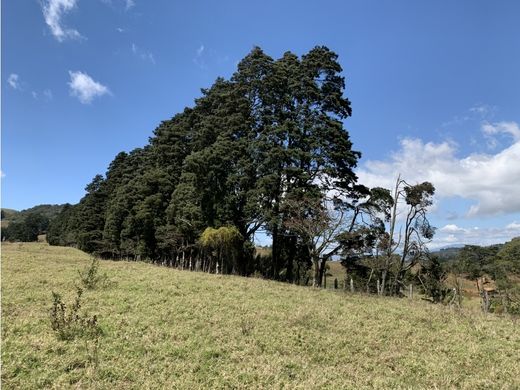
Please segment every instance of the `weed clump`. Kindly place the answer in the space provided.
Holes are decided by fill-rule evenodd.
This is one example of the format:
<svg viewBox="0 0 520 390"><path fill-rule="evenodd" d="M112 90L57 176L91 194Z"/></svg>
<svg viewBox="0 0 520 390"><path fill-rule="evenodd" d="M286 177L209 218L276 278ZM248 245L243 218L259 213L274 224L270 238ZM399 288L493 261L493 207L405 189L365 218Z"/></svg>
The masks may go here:
<svg viewBox="0 0 520 390"><path fill-rule="evenodd" d="M107 273L99 274L99 259L93 257L90 265L86 267L83 271L78 271L80 277L80 281L82 285L85 289L90 290L94 289L99 286L106 286L108 283L108 278L106 274Z"/></svg>
<svg viewBox="0 0 520 390"><path fill-rule="evenodd" d="M81 299L83 291L80 287L76 287L76 296L72 305L67 310L67 306L63 301L61 295L52 291L53 299L53 303L50 312L51 327L56 332L57 336L60 340L71 340L79 337L91 339L97 339L101 336L102 331L97 321L97 315L91 317L84 313L80 314L81 304Z"/></svg>

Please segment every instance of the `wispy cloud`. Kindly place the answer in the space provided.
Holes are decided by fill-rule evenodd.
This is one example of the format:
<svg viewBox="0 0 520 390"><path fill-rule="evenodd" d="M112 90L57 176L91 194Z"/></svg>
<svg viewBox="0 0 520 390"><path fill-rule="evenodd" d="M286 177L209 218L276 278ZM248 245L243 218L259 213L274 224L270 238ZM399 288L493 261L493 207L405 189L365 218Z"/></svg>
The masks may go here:
<svg viewBox="0 0 520 390"><path fill-rule="evenodd" d="M43 94L45 98L45 99L49 101L53 99L53 94L51 90L49 89L45 89L43 92Z"/></svg>
<svg viewBox="0 0 520 390"><path fill-rule="evenodd" d="M131 49L133 54L143 60L148 61L155 65L156 63L154 55L150 52L143 50L133 43L132 42Z"/></svg>
<svg viewBox="0 0 520 390"><path fill-rule="evenodd" d="M125 9L128 10L135 6L135 1L133 0L125 0Z"/></svg>
<svg viewBox="0 0 520 390"><path fill-rule="evenodd" d="M109 6L113 8L124 7L125 11L127 11L134 7L136 5L134 0L100 0L104 3Z"/></svg>
<svg viewBox="0 0 520 390"><path fill-rule="evenodd" d="M12 88L24 92L30 92L30 95L35 99L39 99L42 95L45 101L50 101L53 97L51 89L46 89L40 92L37 90L31 89L31 86L21 80L18 74L12 72L7 79L7 84Z"/></svg>
<svg viewBox="0 0 520 390"><path fill-rule="evenodd" d="M486 122L482 125L482 131L487 135L492 135L505 134L509 135L516 141L520 141L520 126L515 122L507 122L503 121L503 122L494 123L490 123Z"/></svg>
<svg viewBox="0 0 520 390"><path fill-rule="evenodd" d="M111 94L110 90L105 86L93 80L88 74L78 71L69 71L70 79L69 85L71 95L77 97L81 103L86 104L90 103L95 97L99 97L107 94Z"/></svg>
<svg viewBox="0 0 520 390"><path fill-rule="evenodd" d="M495 149L501 145L501 141L504 141L504 137L499 137L504 135L512 137L514 141L520 141L520 128L517 123L513 122L500 122L496 123L482 122L481 129L483 134L486 140L487 147L491 150Z"/></svg>
<svg viewBox="0 0 520 390"><path fill-rule="evenodd" d="M46 89L41 92L40 92L33 90L31 92L32 97L36 100L42 100L48 102L52 100L53 99L53 95L51 90L50 89Z"/></svg>
<svg viewBox="0 0 520 390"><path fill-rule="evenodd" d="M21 88L19 81L19 75L14 73L11 73L8 78L7 81L10 86L14 89L20 90Z"/></svg>
<svg viewBox="0 0 520 390"><path fill-rule="evenodd" d="M0 178L4 178L6 176L4 172L1 170L0 171Z"/></svg>
<svg viewBox="0 0 520 390"><path fill-rule="evenodd" d="M472 107L469 110L470 113L478 114L479 115L483 118L487 118L494 115L497 110L497 108L493 106L487 105L489 104L477 104Z"/></svg>
<svg viewBox="0 0 520 390"><path fill-rule="evenodd" d="M474 202L466 212L466 216L471 217L491 215L496 215L520 212L520 149L520 140L515 141L507 147L493 154L485 154L475 153L462 157L457 157L457 145L452 142L443 142L439 143L425 142L419 139L406 138L401 141L400 149L392 154L388 160L368 161L360 167L357 172L361 183L370 186L381 186L392 189L393 182L399 173L411 183L429 181L435 185L437 198L459 197ZM497 126L500 131L515 132L518 124L510 121L507 126Z"/></svg>
<svg viewBox="0 0 520 390"><path fill-rule="evenodd" d="M63 26L62 23L62 17L75 8L77 4L77 0L43 0L42 7L44 18L46 23L49 27L53 36L60 42L61 42L67 39L79 39L83 37L77 30Z"/></svg>
<svg viewBox="0 0 520 390"><path fill-rule="evenodd" d="M206 69L206 62L204 61L204 57L205 47L202 43L196 51L196 54L194 58L193 59L194 64L198 66L201 69Z"/></svg>
<svg viewBox="0 0 520 390"><path fill-rule="evenodd" d="M449 120L440 125L445 128L447 127L456 126L469 122L479 122L483 120L491 120L495 115L497 111L497 107L486 104L476 104L460 114L456 115Z"/></svg>

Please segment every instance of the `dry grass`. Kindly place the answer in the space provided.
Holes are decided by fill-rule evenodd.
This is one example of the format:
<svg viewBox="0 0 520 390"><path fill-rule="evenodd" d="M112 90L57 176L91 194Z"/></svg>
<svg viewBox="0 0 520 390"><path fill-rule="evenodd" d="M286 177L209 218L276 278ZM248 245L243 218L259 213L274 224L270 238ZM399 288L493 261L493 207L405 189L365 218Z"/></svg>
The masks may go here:
<svg viewBox="0 0 520 390"><path fill-rule="evenodd" d="M58 388L104 388L115 389L176 388L197 389L220 388L343 388L347 389L380 388L441 389L520 388L520 333L517 324L510 319L492 316L470 315L421 302L354 295L295 286L262 280L179 271L141 263L101 262L101 272L106 272L112 283L107 287L84 293L85 309L91 314L97 314L104 333L99 346L99 364L92 364L87 346L81 340L59 341L50 326L51 290L65 293L65 300L70 301L78 274L89 262L89 256L70 248L61 248L35 244L3 244L2 249L2 382L5 389Z"/></svg>

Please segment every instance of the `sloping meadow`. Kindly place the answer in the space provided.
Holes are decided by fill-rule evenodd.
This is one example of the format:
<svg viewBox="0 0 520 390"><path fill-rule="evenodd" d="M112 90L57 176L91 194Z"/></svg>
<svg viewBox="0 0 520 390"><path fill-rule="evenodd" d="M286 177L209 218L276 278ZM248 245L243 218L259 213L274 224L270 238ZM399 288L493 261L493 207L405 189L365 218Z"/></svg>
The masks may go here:
<svg viewBox="0 0 520 390"><path fill-rule="evenodd" d="M2 244L2 385L6 388L108 388L112 389L173 388L413 388L520 388L520 333L518 323L509 318L460 312L418 301L384 298L321 290L256 279L183 271L137 262L101 261L99 272L106 273L106 283L83 291L79 314L96 318L102 334L94 341L83 335L63 341L51 327L50 313L53 301L52 291L60 293L69 310L74 300L76 287L81 286L80 272L90 265L91 258L79 250L36 244L14 244Z"/></svg>

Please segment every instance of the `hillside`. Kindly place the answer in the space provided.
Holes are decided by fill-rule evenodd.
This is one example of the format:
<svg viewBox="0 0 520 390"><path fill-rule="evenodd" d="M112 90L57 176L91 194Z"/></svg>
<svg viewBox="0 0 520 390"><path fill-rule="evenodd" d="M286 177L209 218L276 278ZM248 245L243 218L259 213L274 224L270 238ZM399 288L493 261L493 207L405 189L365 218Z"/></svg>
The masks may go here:
<svg viewBox="0 0 520 390"><path fill-rule="evenodd" d="M19 211L13 209L3 208L1 209L2 213L2 220L7 219L13 219Z"/></svg>
<svg viewBox="0 0 520 390"><path fill-rule="evenodd" d="M112 389L173 388L429 388L520 388L520 334L517 323L505 318L452 311L420 301L399 300L313 289L257 279L182 271L136 262L101 261L101 273L106 272L110 283L104 287L84 293L82 311L97 315L103 331L96 360L83 340L58 341L50 326L49 312L52 302L51 291L61 292L68 304L73 298L74 284L78 282L78 271L89 264L89 256L73 248L51 247L41 243L21 244L2 244L2 385L6 388L108 388Z"/></svg>
<svg viewBox="0 0 520 390"><path fill-rule="evenodd" d="M2 209L1 231L2 241L5 240L13 242L22 242L45 241L45 235L47 232L50 222L57 217L66 205L58 205L42 204L20 211L8 209Z"/></svg>
<svg viewBox="0 0 520 390"><path fill-rule="evenodd" d="M14 220L19 212L19 211L12 209L1 208L1 217L0 224L1 228L6 228L9 224L10 221Z"/></svg>
<svg viewBox="0 0 520 390"><path fill-rule="evenodd" d="M2 220L10 221L10 222L22 220L25 215L37 213L42 215L51 220L57 216L61 211L65 205L58 205L42 204L30 208L19 211L11 209L2 208Z"/></svg>
<svg viewBox="0 0 520 390"><path fill-rule="evenodd" d="M440 260L451 261L449 260L454 260L459 254L461 250L461 247L449 247L447 248L443 248L436 251L431 252L432 255L438 256Z"/></svg>

